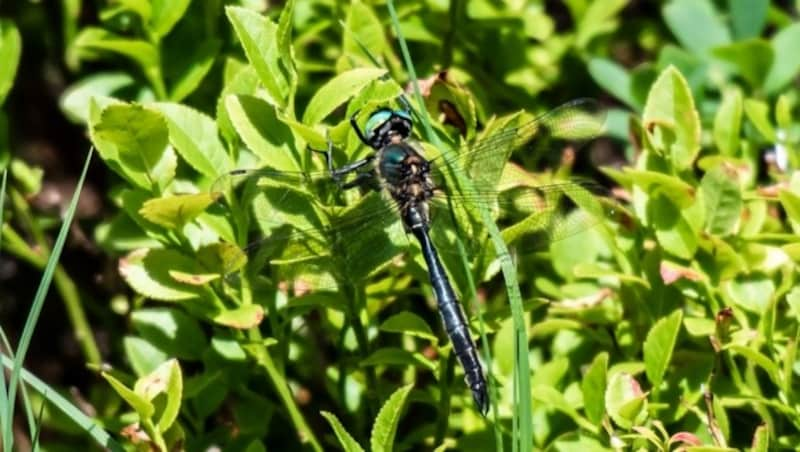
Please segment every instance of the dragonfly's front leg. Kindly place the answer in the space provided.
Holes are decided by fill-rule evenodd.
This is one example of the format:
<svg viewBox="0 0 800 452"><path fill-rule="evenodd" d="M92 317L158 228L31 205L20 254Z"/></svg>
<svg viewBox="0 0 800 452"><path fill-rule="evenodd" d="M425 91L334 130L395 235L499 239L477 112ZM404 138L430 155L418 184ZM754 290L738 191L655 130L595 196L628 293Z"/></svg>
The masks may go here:
<svg viewBox="0 0 800 452"><path fill-rule="evenodd" d="M375 158L374 153L362 159L334 169L332 155L333 145L332 141L328 138L328 148L324 151L316 150L312 149L312 151L321 153L324 155L329 174L340 185L342 189L349 189L360 185L366 180L373 176L369 173L358 173L354 180L341 185L343 177L371 163Z"/></svg>

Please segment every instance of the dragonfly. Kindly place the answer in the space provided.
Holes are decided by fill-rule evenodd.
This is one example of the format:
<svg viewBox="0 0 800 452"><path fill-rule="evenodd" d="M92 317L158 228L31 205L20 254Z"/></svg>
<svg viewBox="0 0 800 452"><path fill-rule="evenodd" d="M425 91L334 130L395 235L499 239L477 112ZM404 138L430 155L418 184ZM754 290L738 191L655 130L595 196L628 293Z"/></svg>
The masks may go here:
<svg viewBox="0 0 800 452"><path fill-rule="evenodd" d="M559 240L591 226L603 216L602 204L597 201L606 190L598 184L587 180L568 180L539 185L504 176L509 157L515 150L526 149L525 154L550 148L560 142L578 146L604 133L605 111L592 99L579 99L565 104L541 116L494 125L492 132L464 145L456 152L426 158L426 147L412 138L414 120L409 108L380 107L370 114L362 130L357 121L358 110L350 118L350 124L361 142L371 150L366 157L339 167L335 167L331 143L324 153L326 170L310 172L266 168L236 170L222 177L214 186L214 191L228 193L244 184L242 199L252 204L263 237L247 245L244 251L251 261L285 269L308 268L323 259L327 260L333 283L358 275L369 275L396 254L385 243L394 244L398 235L387 232L400 226L399 237L413 237L426 266L430 284L445 331L463 371L477 409L485 416L490 405L487 381L461 304L440 256L453 255L455 249L447 233L435 234L445 230L469 236L467 249L481 248L478 237L486 235L477 209L486 208L494 212L512 212L521 219L504 230L504 239L522 244L526 233L544 234L547 241ZM352 206L341 196L357 188L362 193ZM315 287L326 287L324 279L317 277ZM309 194L309 187L318 194L315 200ZM300 277L290 270L286 275L290 278ZM317 276L318 270L305 272ZM361 249L350 249L360 243Z"/></svg>

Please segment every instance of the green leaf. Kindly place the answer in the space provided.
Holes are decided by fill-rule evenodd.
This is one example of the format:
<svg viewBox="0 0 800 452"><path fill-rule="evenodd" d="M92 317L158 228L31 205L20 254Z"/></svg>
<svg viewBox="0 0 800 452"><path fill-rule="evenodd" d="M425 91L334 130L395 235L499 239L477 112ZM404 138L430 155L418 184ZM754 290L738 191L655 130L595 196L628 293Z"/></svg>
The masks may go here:
<svg viewBox="0 0 800 452"><path fill-rule="evenodd" d="M604 89L629 106L637 109L642 107L635 99L631 89L631 77L624 67L611 60L602 58L592 58L588 64L588 70L594 80Z"/></svg>
<svg viewBox="0 0 800 452"><path fill-rule="evenodd" d="M791 55L796 51L798 42L800 42L800 23L796 22L780 30L780 31L773 36L771 43L772 49L777 58L775 58L764 83L764 88L766 92L772 94L776 93L793 80L800 71L800 59L794 58L787 58L786 55Z"/></svg>
<svg viewBox="0 0 800 452"><path fill-rule="evenodd" d="M189 55L184 67L180 67L180 72L170 81L171 85L169 93L169 99L173 101L178 102L182 100L194 92L211 69L219 52L222 45L221 41L217 39L209 39L202 42L191 50L191 55Z"/></svg>
<svg viewBox="0 0 800 452"><path fill-rule="evenodd" d="M390 452L393 448L395 436L401 413L405 404L406 399L414 385L407 385L394 392L380 410L373 426L370 439L371 452Z"/></svg>
<svg viewBox="0 0 800 452"><path fill-rule="evenodd" d="M770 449L770 432L767 426L763 424L758 426L757 426L753 436L752 445L752 452L768 452Z"/></svg>
<svg viewBox="0 0 800 452"><path fill-rule="evenodd" d="M148 374L169 358L164 352L148 341L138 336L127 336L123 338L123 344L124 354L134 372L138 376L143 376Z"/></svg>
<svg viewBox="0 0 800 452"><path fill-rule="evenodd" d="M587 418L592 422L599 425L605 412L605 391L607 383L607 372L609 356L607 352L600 352L594 359L584 375L581 382L584 404L584 410Z"/></svg>
<svg viewBox="0 0 800 452"><path fill-rule="evenodd" d="M111 104L103 110L99 120L91 126L90 130L92 139L98 152L110 167L133 184L146 190L160 191L173 179L175 170L175 157L173 152L168 149L168 131L166 122L161 114L137 104Z"/></svg>
<svg viewBox="0 0 800 452"><path fill-rule="evenodd" d="M677 206L681 208L685 208L690 206L695 202L696 198L695 188L691 185L679 178L665 173L654 171L638 170L630 168L624 168L625 175L630 177L631 182L636 186L640 188L650 197L664 196Z"/></svg>
<svg viewBox="0 0 800 452"><path fill-rule="evenodd" d="M744 41L740 41L724 46L715 48L713 51L714 56L733 64L736 68L739 74L749 83L752 88L757 89L761 87L773 62L773 51L770 45L765 40L759 39L751 39Z"/></svg>
<svg viewBox="0 0 800 452"><path fill-rule="evenodd" d="M720 153L727 156L738 156L740 148L740 139L743 110L743 101L740 89L732 89L724 93L722 102L715 116L713 132L714 141Z"/></svg>
<svg viewBox="0 0 800 452"><path fill-rule="evenodd" d="M160 414L157 425L159 432L166 432L175 420L179 412L183 385L182 374L178 361L173 358L162 363L149 374L138 379L134 386L133 391L146 400L151 401L155 399L158 395L164 394L166 399Z"/></svg>
<svg viewBox="0 0 800 452"><path fill-rule="evenodd" d="M756 365L764 370L774 385L781 387L780 371L778 365L770 358L756 350L746 346L733 343L726 345L725 349L743 356L748 362Z"/></svg>
<svg viewBox="0 0 800 452"><path fill-rule="evenodd" d="M704 210L701 202L696 202L688 208L679 208L669 200L662 193L647 200L647 215L649 221L655 229L659 244L668 252L676 256L686 259L692 259L698 247L698 233L704 222Z"/></svg>
<svg viewBox="0 0 800 452"><path fill-rule="evenodd" d="M739 185L735 179L735 175L731 175L721 166L717 166L704 174L700 187L700 192L703 197L706 210L706 228L710 234L725 235L732 233L739 220L743 206L742 193Z"/></svg>
<svg viewBox="0 0 800 452"><path fill-rule="evenodd" d="M778 195L781 204L790 220L800 226L800 196L788 190L781 190Z"/></svg>
<svg viewBox="0 0 800 452"><path fill-rule="evenodd" d="M659 319L650 330L645 340L643 349L646 374L653 386L654 390L658 391L672 356L676 343L682 320L682 311L676 310L667 317Z"/></svg>
<svg viewBox="0 0 800 452"><path fill-rule="evenodd" d="M588 7L585 12L581 17L577 25L576 41L575 44L579 49L585 48L591 40L600 35L613 32L618 26L618 21L616 16L622 8L626 6L628 0L612 0L601 2L590 2Z"/></svg>
<svg viewBox="0 0 800 452"><path fill-rule="evenodd" d="M403 311L390 317L380 326L380 330L390 332L400 333L415 336L434 341L438 340L424 319L413 313L408 311Z"/></svg>
<svg viewBox="0 0 800 452"><path fill-rule="evenodd" d="M386 70L378 68L356 68L338 75L330 80L317 91L309 102L303 116L303 123L314 125L320 122L342 104L370 83L386 74Z"/></svg>
<svg viewBox="0 0 800 452"><path fill-rule="evenodd" d="M111 33L103 29L94 27L85 27L77 37L73 45L79 51L94 57L97 52L109 52L118 54L129 58L139 65L145 76L155 92L157 97L162 99L166 97L166 91L163 80L161 70L159 52L157 47L151 43L146 41L128 38Z"/></svg>
<svg viewBox="0 0 800 452"><path fill-rule="evenodd" d="M215 121L203 113L182 104L172 103L156 103L151 106L163 114L168 126L170 141L182 158L201 174L213 179L233 169L233 164L218 137L218 130Z"/></svg>
<svg viewBox="0 0 800 452"><path fill-rule="evenodd" d="M135 81L129 74L122 72L100 72L88 76L80 80L68 88L61 97L59 102L61 109L69 119L75 122L85 124L89 124L89 110L92 97L110 97L117 91L123 88L133 85Z"/></svg>
<svg viewBox="0 0 800 452"><path fill-rule="evenodd" d="M21 36L14 22L8 19L0 18L0 63L0 97L0 106L2 106L8 93L12 88L21 54Z"/></svg>
<svg viewBox="0 0 800 452"><path fill-rule="evenodd" d="M241 7L227 6L226 13L240 41L248 59L255 69L273 104L283 109L288 107L292 88L292 75L294 71L294 64L290 55L281 54L279 43L278 28L276 24L252 11Z"/></svg>
<svg viewBox="0 0 800 452"><path fill-rule="evenodd" d="M343 449L347 452L363 452L363 449L347 431L335 415L329 412L321 411L321 415L327 420L333 429Z"/></svg>
<svg viewBox="0 0 800 452"><path fill-rule="evenodd" d="M663 9L664 20L683 47L701 56L716 46L728 44L731 40L729 31L715 10L710 0L671 0Z"/></svg>
<svg viewBox="0 0 800 452"><path fill-rule="evenodd" d="M559 411L571 418L580 428L596 434L598 431L598 424L595 424L584 418L578 413L574 406L569 403L564 396L564 394L553 387L548 385L538 385L533 388L532 393L535 400L543 404L545 407Z"/></svg>
<svg viewBox="0 0 800 452"><path fill-rule="evenodd" d="M372 66L370 55L378 58L390 48L384 32L384 27L372 8L368 4L358 1L350 4L345 23L345 29L342 46L343 54L336 67L340 69L345 68L350 69L355 66Z"/></svg>
<svg viewBox="0 0 800 452"><path fill-rule="evenodd" d="M247 147L260 157L263 163L280 170L299 170L300 157L297 151L293 134L291 130L286 124L279 120L274 108L264 101L255 97L243 95L236 95L227 97L225 104L227 112L234 127Z"/></svg>
<svg viewBox="0 0 800 452"><path fill-rule="evenodd" d="M615 423L628 430L646 415L647 396L642 392L639 384L632 375L623 372L613 373L610 379L605 394L605 402L609 416L613 419Z"/></svg>
<svg viewBox="0 0 800 452"><path fill-rule="evenodd" d="M700 137L701 129L699 116L696 110L690 89L685 79L675 67L671 66L662 72L652 86L647 99L643 114L643 123L644 129L656 151L666 156L676 170L683 170L691 167L700 149Z"/></svg>
<svg viewBox="0 0 800 452"><path fill-rule="evenodd" d="M775 117L777 125L781 129L788 130L792 128L792 111L793 103L786 94L781 94L778 98L775 105Z"/></svg>
<svg viewBox="0 0 800 452"><path fill-rule="evenodd" d="M759 314L764 314L770 305L771 300L775 292L775 286L773 281L766 276L760 273L754 273L752 274L740 276L733 280L724 282L722 293L729 299L731 303L739 306L751 312Z"/></svg>
<svg viewBox="0 0 800 452"><path fill-rule="evenodd" d="M215 314L212 319L215 323L237 329L246 330L258 326L262 321L265 316L262 305L252 304L250 305L243 305L235 309L228 310L224 310Z"/></svg>
<svg viewBox="0 0 800 452"><path fill-rule="evenodd" d="M363 367L370 366L421 366L433 370L436 366L421 355L413 353L401 348L391 347L384 347L376 350L358 364Z"/></svg>
<svg viewBox="0 0 800 452"><path fill-rule="evenodd" d="M239 63L238 61L229 58L226 62L225 69L226 78L224 87L217 100L216 107L217 123L223 137L228 143L232 143L236 141L236 134L235 129L227 112L225 103L228 97L232 95L239 95L243 94L252 96L256 94L259 84L258 76L254 69L251 65Z"/></svg>
<svg viewBox="0 0 800 452"><path fill-rule="evenodd" d="M766 22L769 5L769 0L728 0L732 26L736 39L745 39L759 36Z"/></svg>
<svg viewBox="0 0 800 452"><path fill-rule="evenodd" d="M121 382L114 377L109 373L105 372L101 372L101 376L111 385L115 392L135 410L141 419L149 419L155 414L155 408L151 402L141 395L128 388Z"/></svg>
<svg viewBox="0 0 800 452"><path fill-rule="evenodd" d="M131 320L135 329L142 337L162 350L168 355L187 360L199 360L207 345L206 337L197 320L176 309L170 308L148 308L134 311L131 316Z"/></svg>
<svg viewBox="0 0 800 452"><path fill-rule="evenodd" d="M9 131L9 126L8 115L0 108L0 170L6 170L11 160L10 140Z"/></svg>
<svg viewBox="0 0 800 452"><path fill-rule="evenodd" d="M199 194L176 195L151 199L145 202L139 213L148 220L169 229L180 229L187 223L193 220L209 206L216 201L216 197L209 193L197 193Z"/></svg>
<svg viewBox="0 0 800 452"><path fill-rule="evenodd" d="M144 249L135 251L120 259L119 270L123 278L135 291L149 298L166 301L175 301L196 298L201 294L200 290L189 285L178 282L170 275L170 271L180 271L184 273L194 273L198 271L197 261L183 255L176 250L164 249Z"/></svg>
<svg viewBox="0 0 800 452"><path fill-rule="evenodd" d="M149 19L149 25L152 32L158 39L162 38L168 34L185 13L191 1L192 0L151 0L151 11Z"/></svg>
<svg viewBox="0 0 800 452"><path fill-rule="evenodd" d="M748 118L753 124L758 131L767 141L772 143L776 142L776 134L769 118L769 107L765 102L753 99L746 99L744 105L744 110Z"/></svg>

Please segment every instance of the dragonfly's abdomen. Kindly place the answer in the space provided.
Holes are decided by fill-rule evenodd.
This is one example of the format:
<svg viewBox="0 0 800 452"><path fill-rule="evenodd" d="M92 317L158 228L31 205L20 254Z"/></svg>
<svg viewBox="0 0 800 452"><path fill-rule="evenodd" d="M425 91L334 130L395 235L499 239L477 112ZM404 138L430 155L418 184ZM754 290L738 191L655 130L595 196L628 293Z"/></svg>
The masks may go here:
<svg viewBox="0 0 800 452"><path fill-rule="evenodd" d="M489 404L488 388L477 353L475 344L471 338L464 313L446 274L442 264L428 234L428 226L423 216L428 214L422 212L417 207L413 206L404 211L403 220L407 227L418 240L429 271L431 285L435 294L439 311L446 331L452 344L455 353L465 372L465 380L472 393L475 402L482 414L487 414Z"/></svg>

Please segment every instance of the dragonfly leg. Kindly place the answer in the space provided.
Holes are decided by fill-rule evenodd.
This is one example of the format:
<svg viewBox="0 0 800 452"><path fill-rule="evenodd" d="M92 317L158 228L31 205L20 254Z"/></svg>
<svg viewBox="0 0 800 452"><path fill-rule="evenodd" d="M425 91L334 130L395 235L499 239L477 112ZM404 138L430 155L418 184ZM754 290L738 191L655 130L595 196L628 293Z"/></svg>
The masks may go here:
<svg viewBox="0 0 800 452"><path fill-rule="evenodd" d="M328 171L332 178L339 180L344 176L372 162L375 156L374 155L370 155L362 159L334 169L334 164L332 154L333 145L332 141L328 138L328 149L323 151L324 150L310 149L314 152L321 153L325 158Z"/></svg>
<svg viewBox="0 0 800 452"><path fill-rule="evenodd" d="M370 147L372 146L364 135L357 123L356 118L361 109L356 110L350 118L350 124L356 133L361 142Z"/></svg>
<svg viewBox="0 0 800 452"><path fill-rule="evenodd" d="M370 172L360 172L362 173L357 173L356 177L352 180L346 183L340 185L341 189L345 190L357 187L362 187L365 182L374 182L374 175Z"/></svg>
<svg viewBox="0 0 800 452"><path fill-rule="evenodd" d="M375 158L374 154L368 156L362 159L334 169L334 164L332 155L333 145L332 141L328 137L328 147L326 151L311 149L314 152L322 153L326 161L327 168L330 175L343 190L360 186L367 180L375 176L370 172L366 172L358 173L352 181L343 184L342 180L346 175L356 171L372 162Z"/></svg>

